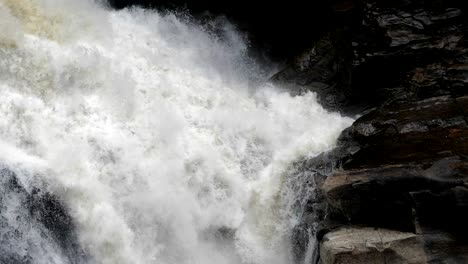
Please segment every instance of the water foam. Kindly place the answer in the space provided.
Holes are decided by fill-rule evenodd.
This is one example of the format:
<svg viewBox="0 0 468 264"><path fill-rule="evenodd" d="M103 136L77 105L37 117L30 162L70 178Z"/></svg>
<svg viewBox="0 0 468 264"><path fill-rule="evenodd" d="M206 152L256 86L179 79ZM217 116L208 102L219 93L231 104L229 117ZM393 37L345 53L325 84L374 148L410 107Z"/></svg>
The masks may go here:
<svg viewBox="0 0 468 264"><path fill-rule="evenodd" d="M0 39L0 161L12 167L26 168L29 173L17 172L21 178L38 177L47 184L52 192L65 200L78 227L80 241L96 263L286 263L291 262L288 233L297 221L288 209L288 200L297 194L283 190L291 162L306 156L312 156L332 148L341 130L350 124L351 120L326 111L318 104L313 93L293 97L270 84L257 85L252 80L266 79L266 73L246 55L248 47L243 37L229 23L219 23L217 36L182 15L137 9L112 11L95 2L81 1L24 0L20 1L0 0L0 27L3 33Z"/></svg>

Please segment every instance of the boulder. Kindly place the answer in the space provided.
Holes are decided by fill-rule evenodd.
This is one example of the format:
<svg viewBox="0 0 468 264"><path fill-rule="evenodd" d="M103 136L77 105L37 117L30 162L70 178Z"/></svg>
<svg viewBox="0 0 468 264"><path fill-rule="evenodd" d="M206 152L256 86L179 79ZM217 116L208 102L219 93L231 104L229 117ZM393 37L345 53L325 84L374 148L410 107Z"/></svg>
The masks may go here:
<svg viewBox="0 0 468 264"><path fill-rule="evenodd" d="M396 231L384 229L364 228L342 228L328 233L324 237L320 246L321 259L323 264L385 264L389 263L396 264L420 264L427 263L426 255L423 242L420 236L410 233Z"/></svg>

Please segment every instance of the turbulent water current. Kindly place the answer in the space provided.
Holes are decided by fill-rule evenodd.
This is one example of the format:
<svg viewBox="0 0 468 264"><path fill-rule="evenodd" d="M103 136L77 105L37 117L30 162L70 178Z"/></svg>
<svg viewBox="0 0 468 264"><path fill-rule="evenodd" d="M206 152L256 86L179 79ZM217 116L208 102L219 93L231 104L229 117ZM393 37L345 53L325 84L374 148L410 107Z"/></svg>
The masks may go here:
<svg viewBox="0 0 468 264"><path fill-rule="evenodd" d="M0 0L0 166L13 173L27 194L38 188L59 198L66 208L76 231L77 246L85 253L75 258L54 242L44 225L27 216L20 202L22 193L6 192L5 180L1 181L0 253L28 263L49 264L75 263L136 264L158 263L163 264L277 264L292 263L290 233L298 221L298 213L290 207L299 194L287 188L288 174L294 161L316 155L333 147L340 132L350 124L351 120L325 110L318 104L314 93L293 96L267 82L271 71L248 56L248 43L235 27L221 19L200 23L182 13L152 11L135 8L113 11L103 3L87 0Z"/></svg>

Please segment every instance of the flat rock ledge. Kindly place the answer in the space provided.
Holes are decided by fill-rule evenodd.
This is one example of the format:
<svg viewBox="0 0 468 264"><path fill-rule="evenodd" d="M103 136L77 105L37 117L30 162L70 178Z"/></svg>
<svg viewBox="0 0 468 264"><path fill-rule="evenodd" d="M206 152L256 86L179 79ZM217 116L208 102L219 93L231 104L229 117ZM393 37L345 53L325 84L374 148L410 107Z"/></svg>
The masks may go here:
<svg viewBox="0 0 468 264"><path fill-rule="evenodd" d="M412 233L402 232L385 229L364 227L366 228L362 228L346 227L330 232L325 235L321 243L320 252L322 264L386 264L390 263L395 264L418 264L427 263L424 248L423 240L419 236Z"/></svg>

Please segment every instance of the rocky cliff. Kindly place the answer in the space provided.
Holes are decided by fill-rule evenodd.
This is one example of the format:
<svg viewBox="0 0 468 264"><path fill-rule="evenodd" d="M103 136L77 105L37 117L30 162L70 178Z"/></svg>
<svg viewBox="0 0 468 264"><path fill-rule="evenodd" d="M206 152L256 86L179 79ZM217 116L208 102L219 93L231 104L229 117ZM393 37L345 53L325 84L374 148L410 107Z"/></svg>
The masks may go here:
<svg viewBox="0 0 468 264"><path fill-rule="evenodd" d="M314 46L293 61L283 70L273 77L274 81L290 87L293 92L315 91L321 101L327 108L358 116L354 124L342 133L337 148L331 152L303 162L303 169L315 172L320 179L315 200L310 201L308 211L296 233L295 242L299 248L307 248L307 242L303 232L313 229L319 241L317 253L320 257L317 261L325 264L334 263L468 263L468 86L468 17L462 1L414 0L355 0L335 3L335 26L316 41ZM298 257L302 258L303 251L298 250Z"/></svg>

